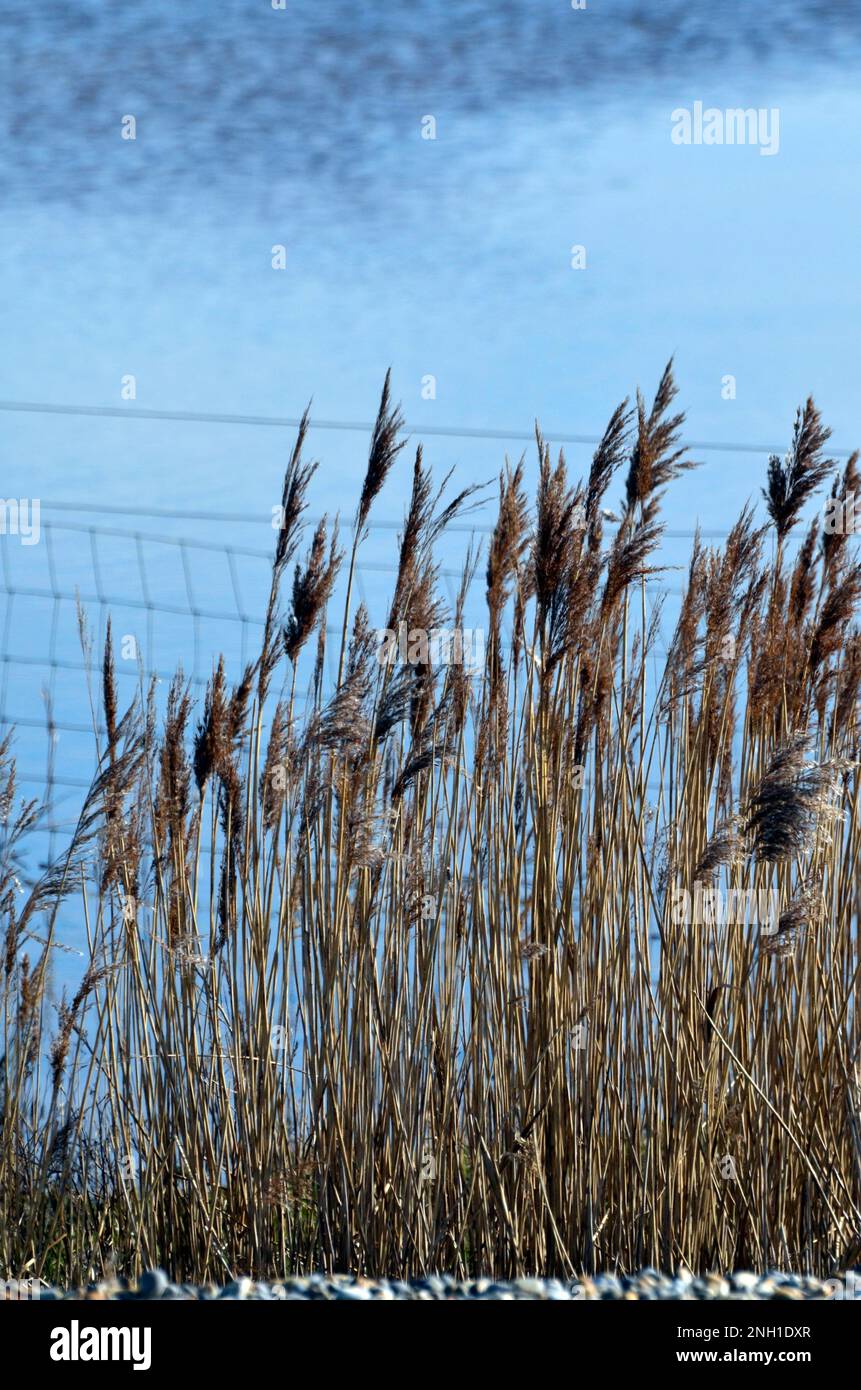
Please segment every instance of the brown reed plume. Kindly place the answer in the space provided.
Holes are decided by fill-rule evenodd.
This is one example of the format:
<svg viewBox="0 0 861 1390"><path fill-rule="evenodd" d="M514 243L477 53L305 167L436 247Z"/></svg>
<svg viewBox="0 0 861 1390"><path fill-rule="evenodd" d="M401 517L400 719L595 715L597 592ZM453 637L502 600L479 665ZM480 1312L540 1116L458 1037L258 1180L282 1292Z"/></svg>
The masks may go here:
<svg viewBox="0 0 861 1390"><path fill-rule="evenodd" d="M834 466L833 461L823 457L823 451L832 432L821 424L821 416L809 397L803 409L799 408L796 418L791 448L783 461L776 454L769 457L767 486L763 491L768 513L776 528L779 543L783 542L796 521L807 500L821 484Z"/></svg>

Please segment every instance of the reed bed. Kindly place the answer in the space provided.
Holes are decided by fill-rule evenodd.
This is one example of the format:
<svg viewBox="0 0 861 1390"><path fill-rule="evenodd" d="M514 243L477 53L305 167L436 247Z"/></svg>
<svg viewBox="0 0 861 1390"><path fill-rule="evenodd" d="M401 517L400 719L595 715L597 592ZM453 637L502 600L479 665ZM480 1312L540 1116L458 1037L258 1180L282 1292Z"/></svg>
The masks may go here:
<svg viewBox="0 0 861 1390"><path fill-rule="evenodd" d="M670 649L659 653L645 582L660 570L661 500L688 460L670 364L650 406L640 396L615 411L585 479L576 483L537 432L537 495L527 498L525 460L502 469L497 522L483 555L471 547L453 613L440 598L435 544L479 497L435 486L419 448L386 628L419 632L461 627L473 579L485 574L485 654L479 671L422 657L380 663L375 632L352 584L371 509L392 468L406 464L401 416L384 389L349 548L326 521L305 535L307 417L287 467L261 652L233 687L219 661L199 710L180 671L160 712L153 685L119 709L110 635L98 659L82 613L81 637L99 675L92 698L99 768L63 857L20 892L37 806L19 804L9 741L2 746L0 893L4 922L0 1055L0 1274L68 1283L162 1265L180 1280L335 1271L404 1278L427 1274L574 1277L599 1270L785 1268L825 1276L856 1262L861 1234L861 1070L859 1066L859 724L861 571L851 537L806 520L816 493L839 502L858 490L857 458L837 469L812 400L799 411L787 456L769 460L761 522L747 504L721 550L695 541ZM679 920L680 894L698 885L778 894L772 926ZM74 997L50 1002L59 921L74 912L84 920L89 958ZM325 678L329 606L345 594L335 684ZM621 481L621 519L607 526L606 494ZM299 711L297 671L310 665L311 697Z"/></svg>

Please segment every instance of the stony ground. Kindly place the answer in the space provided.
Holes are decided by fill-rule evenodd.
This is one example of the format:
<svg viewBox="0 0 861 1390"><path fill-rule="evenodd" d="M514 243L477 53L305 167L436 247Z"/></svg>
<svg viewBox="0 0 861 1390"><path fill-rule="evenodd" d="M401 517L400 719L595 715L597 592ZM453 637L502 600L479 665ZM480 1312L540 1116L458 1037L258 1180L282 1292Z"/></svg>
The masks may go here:
<svg viewBox="0 0 861 1390"><path fill-rule="evenodd" d="M148 1271L134 1285L121 1280L93 1285L78 1291L63 1291L42 1287L37 1296L43 1300L150 1300L154 1299L300 1301L311 1300L377 1300L444 1301L469 1299L522 1301L655 1300L822 1300L836 1297L861 1298L861 1275L838 1281L776 1272L763 1275L739 1272L730 1276L710 1275L698 1278L686 1273L673 1276L647 1269L630 1276L602 1275L572 1283L551 1279L525 1278L509 1281L483 1279L460 1281L445 1275L432 1275L416 1281L378 1280L316 1274L268 1282L239 1278L218 1288L214 1285L173 1284L162 1270ZM27 1297L22 1286L19 1297Z"/></svg>

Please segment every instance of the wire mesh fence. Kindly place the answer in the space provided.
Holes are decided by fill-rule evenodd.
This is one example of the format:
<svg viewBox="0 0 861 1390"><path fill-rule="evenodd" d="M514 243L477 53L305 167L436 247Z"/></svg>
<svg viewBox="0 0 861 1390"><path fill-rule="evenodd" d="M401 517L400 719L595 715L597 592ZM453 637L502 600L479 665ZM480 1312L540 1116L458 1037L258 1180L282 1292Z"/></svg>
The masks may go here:
<svg viewBox="0 0 861 1390"><path fill-rule="evenodd" d="M264 512L149 505L145 493L137 506L119 506L106 501L40 500L38 543L22 544L5 524L0 540L0 730L14 729L20 783L29 795L44 799L46 810L39 829L50 838L49 854L75 823L76 809L94 774L100 729L98 700L90 695L96 657L88 663L80 641L78 608L83 607L98 655L111 617L119 685L130 697L136 684L154 679L166 687L178 667L201 695L217 658L223 654L229 678L235 679L254 653L266 612L274 544L273 519ZM395 547L402 516L372 516L368 542L362 546L354 584L355 601L366 603L372 622L382 620L396 567ZM134 420L182 421L199 428L212 424L293 428L294 419L0 401L3 414L113 416ZM484 510L450 528L442 547L439 570L442 593L453 608L468 544L485 542L493 526L493 487ZM647 583L650 604L666 600L655 656L662 654L693 531L667 526L661 558L669 570ZM504 442L521 447L532 437L525 432L422 424L417 434L459 439L473 451L489 440L493 453ZM466 620L475 627L483 622L483 569L480 564L467 601ZM581 446L584 463L598 437L566 430L546 435L549 441ZM702 451L765 453L769 446L699 442L689 447ZM369 423L316 419L315 430L369 433ZM700 534L707 543L719 543L727 531L705 527ZM458 478L476 473L478 454L458 470ZM340 616L336 590L329 611ZM331 665L334 642L326 650ZM308 515L309 529L319 519Z"/></svg>
<svg viewBox="0 0 861 1390"><path fill-rule="evenodd" d="M253 656L264 625L273 550L270 520L243 513L169 513L184 534L170 534L152 525L165 517L143 510L121 526L109 518L89 519L94 508L46 501L41 507L39 545L19 546L7 535L0 545L0 729L14 729L19 782L27 794L45 800L45 814L38 829L49 838L49 857L76 822L78 808L95 772L98 736L104 735L98 697L98 667L110 617L120 690L128 704L138 686L155 678L165 689L178 668L201 697L218 656L223 655L228 676L234 680ZM397 565L390 552L398 522L382 520L373 524L379 542L356 567L355 599L381 618ZM462 572L454 562L441 564L438 579L452 608ZM327 629L328 677L335 679L340 626ZM471 622L480 623L483 586L477 578L470 593ZM253 528L258 545L223 537L226 526L233 531ZM93 654L88 658L81 644L79 612L93 638ZM449 552L455 562L468 545L466 534L450 541ZM490 527L480 521L460 529L482 539ZM210 538L185 534L203 525ZM655 597L669 586L655 583L650 588ZM297 700L304 701L308 691L300 684ZM336 594L330 612L339 614Z"/></svg>

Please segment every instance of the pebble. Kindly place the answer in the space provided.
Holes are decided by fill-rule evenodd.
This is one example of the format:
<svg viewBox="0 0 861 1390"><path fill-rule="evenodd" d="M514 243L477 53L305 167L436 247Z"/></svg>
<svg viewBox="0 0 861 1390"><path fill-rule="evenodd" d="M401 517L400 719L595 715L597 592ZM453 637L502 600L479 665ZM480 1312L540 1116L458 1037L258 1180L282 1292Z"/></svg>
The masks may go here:
<svg viewBox="0 0 861 1390"><path fill-rule="evenodd" d="M218 1288L214 1284L172 1283L164 1269L146 1270L135 1283L117 1279L89 1285L83 1292L41 1287L39 1296L49 1302L64 1299L103 1300L164 1300L349 1301L394 1300L408 1301L515 1300L569 1301L744 1300L820 1300L833 1296L835 1282L774 1270L761 1275L742 1270L726 1276L715 1272L695 1277L688 1268L671 1275L648 1267L636 1274L603 1274L583 1276L582 1281L531 1277L500 1281L485 1277L462 1281L450 1275L430 1274L412 1281L363 1278L352 1275L327 1275L319 1272L306 1276L286 1276L270 1283L240 1276ZM850 1288L858 1287L859 1271L855 1271Z"/></svg>
<svg viewBox="0 0 861 1390"><path fill-rule="evenodd" d="M169 1282L166 1274L160 1269L144 1272L138 1283L137 1289L139 1297L149 1300L160 1299L168 1287Z"/></svg>
<svg viewBox="0 0 861 1390"><path fill-rule="evenodd" d="M248 1298L252 1285L252 1281L248 1278L243 1276L242 1278L229 1282L217 1295L218 1299L235 1300L243 1300Z"/></svg>

